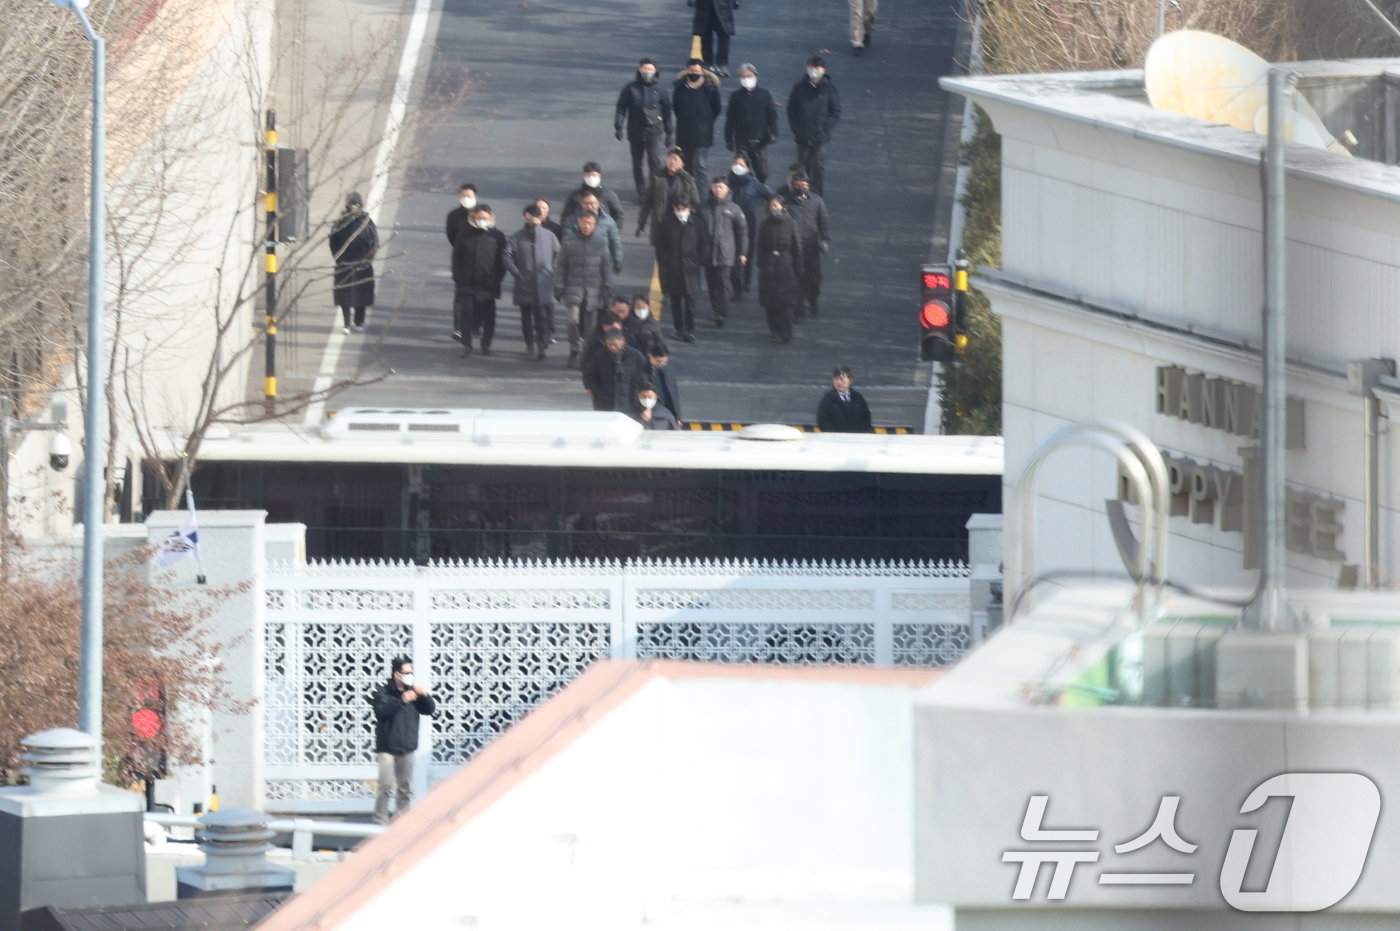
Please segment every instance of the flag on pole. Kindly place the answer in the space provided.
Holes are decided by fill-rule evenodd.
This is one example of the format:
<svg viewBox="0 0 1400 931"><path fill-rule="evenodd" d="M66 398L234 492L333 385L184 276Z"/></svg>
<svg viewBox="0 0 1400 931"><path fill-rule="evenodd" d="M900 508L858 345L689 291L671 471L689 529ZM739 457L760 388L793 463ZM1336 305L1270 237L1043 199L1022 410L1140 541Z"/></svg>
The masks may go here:
<svg viewBox="0 0 1400 931"><path fill-rule="evenodd" d="M169 566L185 558L193 558L198 561L200 557L197 517L192 491L187 488L186 495L188 515L182 526L159 544L151 560L151 564L157 567Z"/></svg>

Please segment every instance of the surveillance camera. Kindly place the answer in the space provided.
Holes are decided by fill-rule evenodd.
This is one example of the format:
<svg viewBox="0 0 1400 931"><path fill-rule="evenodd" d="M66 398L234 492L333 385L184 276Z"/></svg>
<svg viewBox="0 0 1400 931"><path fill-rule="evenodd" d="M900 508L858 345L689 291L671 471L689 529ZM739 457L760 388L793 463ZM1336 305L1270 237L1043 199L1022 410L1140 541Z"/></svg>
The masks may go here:
<svg viewBox="0 0 1400 931"><path fill-rule="evenodd" d="M51 438L49 449L49 463L52 469L60 472L68 468L71 452L71 443L65 434L56 431Z"/></svg>

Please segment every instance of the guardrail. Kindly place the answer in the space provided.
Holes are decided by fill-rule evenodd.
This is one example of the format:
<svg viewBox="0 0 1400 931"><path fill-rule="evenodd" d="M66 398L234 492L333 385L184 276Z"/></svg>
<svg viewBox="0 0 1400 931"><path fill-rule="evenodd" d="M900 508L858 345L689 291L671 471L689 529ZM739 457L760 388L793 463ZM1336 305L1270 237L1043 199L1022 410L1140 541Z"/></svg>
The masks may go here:
<svg viewBox="0 0 1400 931"><path fill-rule="evenodd" d="M292 859L300 861L311 860L313 837L318 834L326 836L365 838L376 836L388 829L383 825L341 821L319 821L305 818L285 819L272 818L267 821L268 828L279 833L290 833L292 837ZM188 827L197 828L202 824L201 815L187 815L159 812L146 812L145 820L167 827Z"/></svg>

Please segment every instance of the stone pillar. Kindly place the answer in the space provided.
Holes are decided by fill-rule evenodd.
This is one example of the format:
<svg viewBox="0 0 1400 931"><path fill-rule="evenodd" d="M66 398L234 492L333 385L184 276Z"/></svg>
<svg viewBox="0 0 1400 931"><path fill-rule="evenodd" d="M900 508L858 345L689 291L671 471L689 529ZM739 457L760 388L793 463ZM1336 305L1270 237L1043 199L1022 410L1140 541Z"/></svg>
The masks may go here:
<svg viewBox="0 0 1400 931"><path fill-rule="evenodd" d="M266 858L274 832L268 828L267 819L262 813L247 808L233 807L209 813L201 819L201 829L195 834L207 861L201 866L176 867L177 899L254 892L271 893L292 892L295 880L295 870L272 864Z"/></svg>
<svg viewBox="0 0 1400 931"><path fill-rule="evenodd" d="M190 811L195 803L207 805L210 792L216 787L222 805L264 808L264 707L265 660L264 639L265 510L200 511L197 517L201 560L186 559L152 573L152 582L176 590L247 586L219 603L206 626L226 675L232 699L252 705L243 713L215 712L209 716L211 759L204 772L184 769L178 809ZM157 543L174 532L188 519L186 511L162 511L151 514L146 521L150 542ZM196 579L201 570L207 581L203 585Z"/></svg>
<svg viewBox="0 0 1400 931"><path fill-rule="evenodd" d="M86 733L61 727L25 737L22 758L29 785L0 788L0 928L19 928L24 912L45 907L118 906L145 903L144 797L99 782L94 740Z"/></svg>

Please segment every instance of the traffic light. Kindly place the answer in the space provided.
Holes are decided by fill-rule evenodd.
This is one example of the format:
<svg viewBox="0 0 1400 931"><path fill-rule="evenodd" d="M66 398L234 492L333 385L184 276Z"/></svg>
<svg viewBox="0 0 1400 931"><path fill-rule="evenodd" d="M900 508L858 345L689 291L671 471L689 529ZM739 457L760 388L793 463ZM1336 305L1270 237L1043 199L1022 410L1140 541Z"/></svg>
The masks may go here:
<svg viewBox="0 0 1400 931"><path fill-rule="evenodd" d="M923 361L950 362L955 354L956 323L954 310L953 271L951 266L946 265L924 265L921 271L921 294L919 320L921 329L920 356Z"/></svg>
<svg viewBox="0 0 1400 931"><path fill-rule="evenodd" d="M135 740L128 761L128 768L132 775L149 781L165 778L167 774L167 714L166 693L160 680L155 677L143 677L136 680L133 691L133 708L129 720Z"/></svg>

